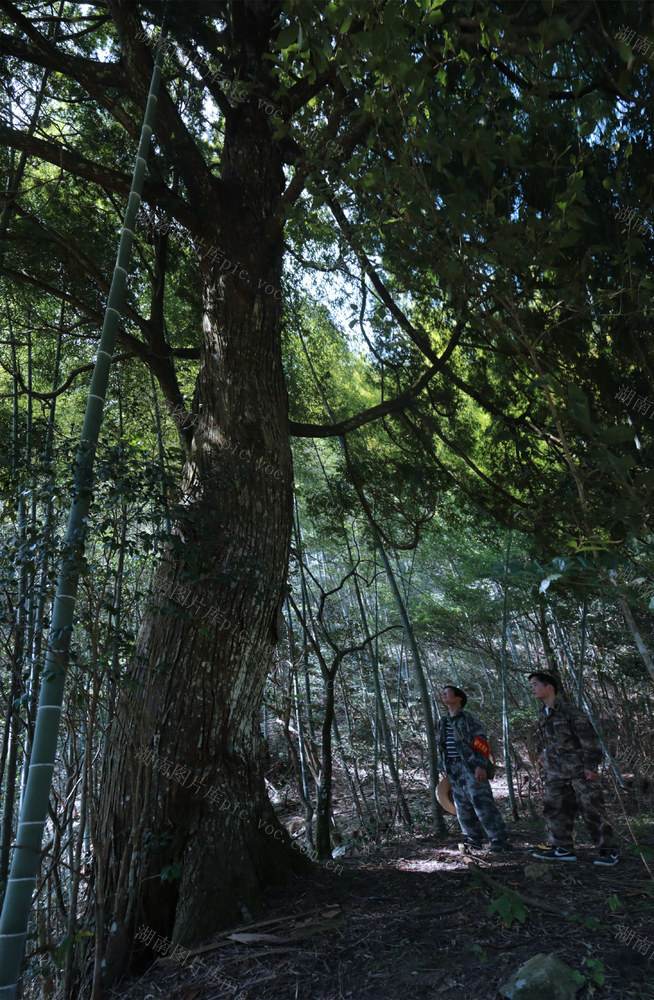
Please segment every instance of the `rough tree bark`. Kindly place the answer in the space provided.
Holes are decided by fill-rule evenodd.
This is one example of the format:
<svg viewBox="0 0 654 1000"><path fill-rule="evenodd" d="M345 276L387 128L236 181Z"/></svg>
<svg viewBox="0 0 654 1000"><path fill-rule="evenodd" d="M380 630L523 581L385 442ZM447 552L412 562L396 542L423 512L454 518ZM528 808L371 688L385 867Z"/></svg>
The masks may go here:
<svg viewBox="0 0 654 1000"><path fill-rule="evenodd" d="M206 191L191 234L209 245L201 254L203 289L202 355L192 409L197 414L172 541L157 576L155 603L144 616L130 672L133 683L122 692L106 746L98 831L107 860L100 884L110 930L104 950L104 983L115 983L133 952L137 921L185 945L194 945L221 926L248 917L258 906L261 886L307 864L291 852L288 835L278 823L265 793L261 763L260 703L284 592L292 519L292 471L286 390L281 362L280 289L283 255L282 224L275 214L284 184L282 165L267 114L250 101L235 108L226 120L220 182L232 194L227 205ZM275 12L275 4L233 4L231 34L240 55L242 79L261 80L269 70L263 56ZM139 747L153 748L166 763L136 760ZM224 259L211 259L211 246L222 249ZM223 220L219 234L212 227L216 218ZM186 588L167 597L171 585Z"/></svg>

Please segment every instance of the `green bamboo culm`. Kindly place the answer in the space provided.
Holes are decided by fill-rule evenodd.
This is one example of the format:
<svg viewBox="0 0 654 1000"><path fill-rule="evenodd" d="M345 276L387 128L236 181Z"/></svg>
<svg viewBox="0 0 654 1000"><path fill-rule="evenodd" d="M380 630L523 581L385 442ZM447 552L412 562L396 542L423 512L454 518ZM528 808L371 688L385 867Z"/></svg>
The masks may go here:
<svg viewBox="0 0 654 1000"><path fill-rule="evenodd" d="M124 299L135 226L140 203L155 116L164 56L165 29L161 30L124 221L80 438L74 467L73 494L64 546L38 706L31 759L8 883L0 917L0 1000L15 1000L41 849L55 759L79 577L84 555L87 518L92 496L94 459L98 443L109 376Z"/></svg>

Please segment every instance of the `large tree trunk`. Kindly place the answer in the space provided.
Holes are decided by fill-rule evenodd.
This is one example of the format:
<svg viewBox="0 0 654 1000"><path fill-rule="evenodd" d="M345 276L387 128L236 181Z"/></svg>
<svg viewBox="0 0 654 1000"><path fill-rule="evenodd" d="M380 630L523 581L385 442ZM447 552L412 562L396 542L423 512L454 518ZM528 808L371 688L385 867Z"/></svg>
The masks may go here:
<svg viewBox="0 0 654 1000"><path fill-rule="evenodd" d="M285 181L268 119L254 99L234 110L226 124L221 178L232 188L231 222L220 235L211 231L212 206L204 203L195 238L202 236L203 312L202 360L192 407L197 417L171 544L160 568L156 586L156 604L144 617L130 673L135 683L121 694L106 746L98 836L107 855L99 889L105 900L109 930L105 950L105 984L115 982L133 952L135 927L142 923L181 944L192 946L224 925L246 918L258 908L261 886L307 864L290 850L290 839L276 820L263 785L259 707L284 593L292 518L292 469L280 332L283 245L281 223L273 217ZM263 73L254 33L243 75L253 79ZM139 747L154 748L167 765L143 763L135 758ZM234 20L252 15L250 5L235 6ZM224 251L224 259L211 260L209 244ZM186 587L172 599L164 596L172 584ZM174 600L184 606L171 614Z"/></svg>

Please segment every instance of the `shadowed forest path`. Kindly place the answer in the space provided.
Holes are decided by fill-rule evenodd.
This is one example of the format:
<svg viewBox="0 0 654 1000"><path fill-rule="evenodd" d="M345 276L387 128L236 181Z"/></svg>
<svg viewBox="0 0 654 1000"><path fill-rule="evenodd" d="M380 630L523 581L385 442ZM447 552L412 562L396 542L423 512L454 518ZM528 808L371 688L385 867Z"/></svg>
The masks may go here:
<svg viewBox="0 0 654 1000"><path fill-rule="evenodd" d="M530 848L540 843L540 830L521 823L513 829L517 853L496 859L482 851L464 857L453 843L425 837L385 846L376 853L340 859L344 869L337 874L322 867L266 894L265 910L256 921L224 932L191 953L186 968L169 959L161 959L112 997L128 1000L165 997L175 1000L214 1000L231 997L267 1000L381 1000L442 998L446 1000L494 1000L501 995L497 991L528 959L539 953L552 953L587 978L578 996L609 1000L651 996L646 957L636 949L637 939L652 938L653 889L642 861L624 849L619 866L606 870L593 865L595 854L589 842L578 840L577 863L554 865L531 858ZM630 944L621 944L616 935L619 925L634 933ZM203 969L190 967L192 957L203 960ZM499 900L499 909L488 915L492 900Z"/></svg>

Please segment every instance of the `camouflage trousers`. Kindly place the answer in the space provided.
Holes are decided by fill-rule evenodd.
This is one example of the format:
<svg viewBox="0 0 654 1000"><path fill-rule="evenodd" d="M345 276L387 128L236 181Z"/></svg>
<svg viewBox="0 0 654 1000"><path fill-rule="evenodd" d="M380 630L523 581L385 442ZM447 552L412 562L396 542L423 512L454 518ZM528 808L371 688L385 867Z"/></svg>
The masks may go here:
<svg viewBox="0 0 654 1000"><path fill-rule="evenodd" d="M544 783L544 815L549 845L570 849L573 845L573 829L575 814L580 812L593 843L602 848L616 846L612 830L604 815L604 802L600 781L589 781L582 777L563 778L546 776Z"/></svg>
<svg viewBox="0 0 654 1000"><path fill-rule="evenodd" d="M452 792L458 820L464 835L472 841L482 841L488 838L494 845L508 840L508 833L503 819L495 803L489 781L477 782L468 767L460 761L449 761L447 765L447 773L452 785Z"/></svg>

